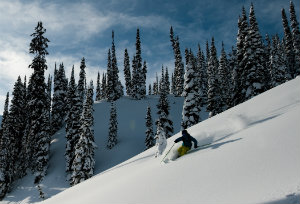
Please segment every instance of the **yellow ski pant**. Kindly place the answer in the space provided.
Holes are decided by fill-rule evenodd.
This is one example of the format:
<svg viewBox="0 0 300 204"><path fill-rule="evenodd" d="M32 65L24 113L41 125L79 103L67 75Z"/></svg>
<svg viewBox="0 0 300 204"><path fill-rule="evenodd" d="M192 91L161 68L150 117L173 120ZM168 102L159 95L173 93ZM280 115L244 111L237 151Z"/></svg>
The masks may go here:
<svg viewBox="0 0 300 204"><path fill-rule="evenodd" d="M177 150L179 154L179 156L184 156L182 155L186 154L186 152L190 150L190 148L185 146L180 146L182 147L178 148L178 150Z"/></svg>

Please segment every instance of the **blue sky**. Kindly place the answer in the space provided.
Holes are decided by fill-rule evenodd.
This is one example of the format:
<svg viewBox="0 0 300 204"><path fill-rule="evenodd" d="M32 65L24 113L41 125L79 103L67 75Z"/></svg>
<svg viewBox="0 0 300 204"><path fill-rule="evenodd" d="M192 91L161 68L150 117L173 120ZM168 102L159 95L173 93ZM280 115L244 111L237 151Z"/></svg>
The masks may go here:
<svg viewBox="0 0 300 204"><path fill-rule="evenodd" d="M173 54L169 38L169 29L172 24L176 35L179 35L182 53L187 46L195 51L198 42L204 50L206 40L210 40L214 35L219 54L221 44L223 40L227 51L236 43L237 25L238 16L240 15L242 6L244 5L248 15L251 2L250 0L233 0L229 1L217 0L189 0L185 1L171 0L160 1L156 0L112 0L108 1L100 0L81 1L71 0L55 0L51 1L41 0L32 1L26 0L0 0L0 113L2 113L6 92L13 90L13 85L19 74L23 79L25 75L29 76L32 71L27 67L31 63L32 57L28 52L31 35L37 22L41 20L47 30L46 35L51 42L49 44L48 69L46 74L53 73L55 62L65 64L67 78L70 76L71 68L74 63L76 77L79 73L79 65L82 57L86 57L88 79L96 80L97 72L103 73L106 68L107 51L111 45L111 31L115 30L115 41L121 80L124 81L123 72L123 62L124 48L128 49L131 60L135 50L135 41L136 29L140 28L142 47L142 58L147 61L148 69L147 82L153 82L156 72L160 73L162 64L169 68L169 74L174 70ZM289 0L253 0L261 35L278 33L282 36L281 8L289 9ZM299 16L300 1L294 1L298 20Z"/></svg>

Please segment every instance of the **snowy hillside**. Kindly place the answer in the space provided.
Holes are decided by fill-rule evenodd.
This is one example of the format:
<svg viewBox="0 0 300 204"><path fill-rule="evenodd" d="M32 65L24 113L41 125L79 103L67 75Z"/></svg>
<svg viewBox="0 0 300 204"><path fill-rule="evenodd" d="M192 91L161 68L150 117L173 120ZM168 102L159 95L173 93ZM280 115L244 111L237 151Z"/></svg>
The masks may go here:
<svg viewBox="0 0 300 204"><path fill-rule="evenodd" d="M300 203L300 197L300 125L300 77L265 93L251 100L190 128L189 132L202 144L213 143L207 146L200 148L181 158L167 163L160 163L161 158L154 158L154 148L146 151L80 184L66 190L42 203L48 204L65 203L204 203ZM176 135L168 140L168 149L172 145L173 141L180 134ZM178 143L174 149L178 148Z"/></svg>
<svg viewBox="0 0 300 204"><path fill-rule="evenodd" d="M152 116L156 119L156 110L155 106L158 98L154 96L143 101L134 101L125 97L117 101L119 126L119 143L114 150L107 150L105 146L107 138L109 111L109 103L101 102L95 105L95 137L97 145L95 174L100 173L87 181L68 189L69 185L65 180L64 161L65 131L61 130L54 136L51 146L51 157L48 173L41 185L47 199L44 203L207 203L300 203L300 126L300 79L298 78L281 86L271 90L249 101L190 128L189 132L198 140L200 145L214 143L193 151L189 154L177 160L166 163L160 163L161 158L154 159L155 148L142 152L144 148L144 139L146 106L149 104L152 108ZM37 188L33 184L33 176L29 175L16 183L16 187L1 203L30 203L40 201ZM171 115L177 133L180 129L182 99L170 97ZM168 140L168 149L179 135L177 134ZM176 150L180 144L176 144L173 149ZM203 112L202 119L208 116ZM135 154L140 154L130 159Z"/></svg>
<svg viewBox="0 0 300 204"><path fill-rule="evenodd" d="M145 147L145 119L147 106L150 105L152 110L152 118L157 119L157 111L156 106L159 96L151 96L146 99L139 101L134 100L124 97L117 101L117 114L119 126L118 133L118 143L116 147L111 150L107 150L106 146L108 138L108 130L110 103L104 101L98 102L94 105L95 131L95 140L98 147L95 152L96 153L95 158L96 162L95 171L95 175L114 166L144 151ZM43 181L41 187L47 199L71 186L66 182L65 167L65 160L64 156L66 143L65 136L65 130L63 129L54 135L51 144L51 155L49 167L47 175ZM21 201L28 203L40 201L38 190L33 183L34 177L30 175L18 181L15 184L12 192L7 195L1 203L18 203ZM171 107L170 116L174 123L174 129L177 133L180 129L180 126L182 110L183 98L177 98L170 96L169 98ZM202 118L207 118L207 114L203 111Z"/></svg>

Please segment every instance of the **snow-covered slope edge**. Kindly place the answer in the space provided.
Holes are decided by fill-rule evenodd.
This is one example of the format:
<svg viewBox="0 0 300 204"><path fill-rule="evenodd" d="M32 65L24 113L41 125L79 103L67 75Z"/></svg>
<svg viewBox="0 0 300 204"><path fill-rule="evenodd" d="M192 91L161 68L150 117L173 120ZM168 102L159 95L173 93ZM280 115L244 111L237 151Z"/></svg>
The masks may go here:
<svg viewBox="0 0 300 204"><path fill-rule="evenodd" d="M161 158L154 158L154 148L146 151L80 184L68 189L42 203L185 203L270 203L275 202L291 203L300 202L300 156L300 78L293 80L256 97L251 100L190 128L188 131L198 140L200 144L213 143L207 147L195 151L185 156L167 164L160 163ZM168 140L168 149L179 134L177 134Z"/></svg>

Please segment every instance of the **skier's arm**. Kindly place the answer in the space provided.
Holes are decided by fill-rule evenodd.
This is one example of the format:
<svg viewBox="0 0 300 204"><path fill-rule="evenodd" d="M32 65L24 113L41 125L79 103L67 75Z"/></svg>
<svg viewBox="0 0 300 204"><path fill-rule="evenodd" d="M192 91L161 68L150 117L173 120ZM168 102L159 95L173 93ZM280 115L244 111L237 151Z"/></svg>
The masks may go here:
<svg viewBox="0 0 300 204"><path fill-rule="evenodd" d="M174 142L177 143L177 142L182 141L182 137L177 138Z"/></svg>
<svg viewBox="0 0 300 204"><path fill-rule="evenodd" d="M191 138L194 143L194 148L197 148L198 147L197 143L197 140L193 137L191 137Z"/></svg>

